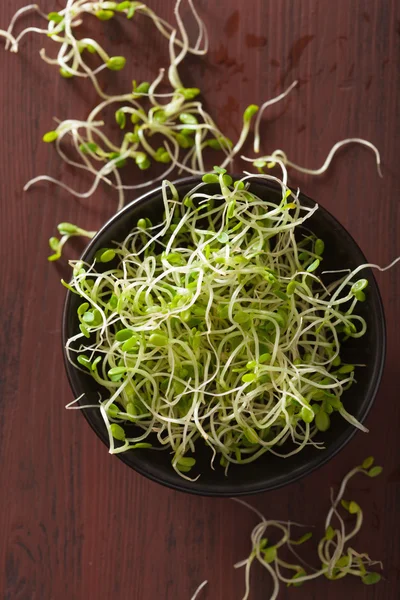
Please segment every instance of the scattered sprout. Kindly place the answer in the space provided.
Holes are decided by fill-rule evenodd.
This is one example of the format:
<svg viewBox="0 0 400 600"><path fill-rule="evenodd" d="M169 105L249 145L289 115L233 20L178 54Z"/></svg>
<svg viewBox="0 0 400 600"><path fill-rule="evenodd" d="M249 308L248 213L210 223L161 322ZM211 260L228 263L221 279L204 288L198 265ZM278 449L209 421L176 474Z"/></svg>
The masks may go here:
<svg viewBox="0 0 400 600"><path fill-rule="evenodd" d="M116 56L109 58L106 63L107 68L110 70L115 71L119 71L123 69L125 67L126 63L126 58L122 56Z"/></svg>
<svg viewBox="0 0 400 600"><path fill-rule="evenodd" d="M48 260L52 262L57 260L61 257L64 246L68 240L72 237L80 236L89 238L89 239L93 238L96 233L95 231L87 231L73 224L64 222L59 224L57 228L62 237L60 239L56 237L51 237L49 240L49 245L52 251L53 249L53 254L48 257Z"/></svg>
<svg viewBox="0 0 400 600"><path fill-rule="evenodd" d="M290 161L287 157L286 153L281 150L276 150L269 155L258 159L243 157L246 160L253 163L253 165L263 172L263 167L272 168L277 164L280 163L299 172L316 176L324 174L328 169L335 155L341 148L350 144L356 144L365 146L374 152L376 160L377 171L380 177L382 177L380 154L376 146L367 140L360 138L349 138L335 143L322 166L318 169L309 169L298 165ZM258 134L258 130L256 129L255 139L257 139Z"/></svg>
<svg viewBox="0 0 400 600"><path fill-rule="evenodd" d="M44 134L42 139L43 139L44 142L49 143L53 142L58 138L58 134L57 131L50 131L45 134Z"/></svg>
<svg viewBox="0 0 400 600"><path fill-rule="evenodd" d="M325 534L317 546L317 552L321 567L315 568L310 566L293 550L293 546L298 546L308 541L312 536L311 532L307 532L297 541L291 539L291 531L294 524L280 521L268 520L260 513L250 505L240 499L232 499L253 511L261 520L254 528L251 535L252 549L248 558L236 564L235 568L246 567L244 600L248 599L250 592L250 570L255 559L268 570L272 578L273 590L270 599L278 598L281 583L296 587L314 579L324 576L331 581L341 579L347 576L356 576L366 585L377 584L381 579L381 574L369 569L377 566L383 568L381 562L371 560L368 554L359 552L349 545L350 540L356 536L362 526L363 514L359 505L354 501L343 504L353 517L355 521L350 532L346 532L347 522L345 523L338 510L349 481L357 473L369 474L367 470L373 463L373 458L369 457L361 465L352 470L344 477L337 494L333 500L325 522ZM272 546L267 546L266 535L271 536L279 540ZM291 562L285 555L290 556L290 552L298 560L302 562L304 566Z"/></svg>
<svg viewBox="0 0 400 600"><path fill-rule="evenodd" d="M283 92L274 98L268 100L260 107L252 103L244 110L242 130L235 145L222 133L197 97L200 91L197 87L184 87L177 69L188 54L203 56L208 50L207 32L194 7L192 0L187 0L198 28L198 38L191 45L180 15L180 0L176 2L175 13L177 26L170 25L142 2L86 2L71 0L63 10L44 15L35 4L19 10L14 17L7 32L1 34L7 39L6 48L16 52L22 39L32 28L25 29L15 38L12 33L15 23L25 11L34 10L46 19L46 29L34 31L47 35L56 44L61 46L56 58L50 58L43 49L40 56L47 63L58 66L61 76L65 78L89 78L103 102L91 112L86 120L69 119L61 122L55 132L50 132L43 138L48 142L57 140L56 149L63 160L77 168L87 171L94 176L93 184L87 192L81 193L51 177L39 175L26 184L25 190L40 180L57 184L78 198L89 198L102 181L118 190L118 210L125 204L125 190L149 186L166 177L174 170L194 175L205 173L205 153L211 149L219 152L221 167L229 166L248 138L253 117L257 116L254 128L254 151L259 152L261 120L265 110L273 104L284 100L297 85L296 80ZM105 68L116 71L123 69L126 64L125 56L111 56L96 40L89 38L77 39L74 35L84 18L92 16L104 21L123 16L130 19L137 13L151 20L159 32L169 42L169 65L167 73L171 91L158 94L158 87L163 80L163 68L153 82L133 82L132 93L110 96L103 91L97 77L98 73ZM375 150L379 169L379 153L370 142L355 138L336 143L321 170L312 171L303 169L290 162L281 150L276 150L271 156L251 160L259 171L282 163L312 174L324 173L337 149L348 143L358 142ZM167 165L158 177L148 177L144 182L129 186L124 185L118 171L132 159L140 172L150 169L154 162ZM122 137L116 146L102 129L108 123L100 118L103 109L112 104L118 104L116 116ZM71 161L60 147L65 135L71 139L79 159ZM96 55L101 65L93 69L86 62L86 52ZM319 266L317 258L304 267L311 273ZM354 292L358 301L365 301L365 294L362 289ZM160 147L154 148L152 144L154 136L162 138ZM324 251L316 241L315 253L319 258ZM133 131L126 131L129 116L134 126ZM286 210L295 209L294 203L288 203Z"/></svg>

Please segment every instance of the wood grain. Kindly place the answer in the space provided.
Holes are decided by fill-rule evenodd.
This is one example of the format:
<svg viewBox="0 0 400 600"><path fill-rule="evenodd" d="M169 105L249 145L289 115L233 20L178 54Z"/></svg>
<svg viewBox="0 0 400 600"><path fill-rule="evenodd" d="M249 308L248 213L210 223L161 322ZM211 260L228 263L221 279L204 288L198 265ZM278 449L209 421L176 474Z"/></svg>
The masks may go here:
<svg viewBox="0 0 400 600"><path fill-rule="evenodd" d="M256 521L250 513L229 501L186 496L152 484L110 456L80 415L63 408L72 399L64 372L60 342L60 322L64 293L59 281L66 267L47 264L47 241L59 221L73 221L94 229L115 212L116 199L103 187L89 201L75 201L61 189L40 184L27 193L21 191L27 179L45 172L84 189L91 183L63 166L52 148L40 142L42 134L52 127L52 118L83 117L97 101L90 85L63 80L38 58L38 50L50 41L27 35L17 56L0 51L1 136L0 311L0 487L1 493L0 596L6 600L110 600L119 596L135 600L187 600L204 578L210 581L201 599L240 600L244 574L231 566L249 553L249 533ZM210 32L211 48L206 60L192 60L186 70L187 85L195 84L203 90L209 110L230 136L236 137L242 109L251 102L260 103L297 77L301 87L284 103L270 109L263 131L263 150L283 148L294 161L313 167L321 165L330 147L341 138L360 136L373 141L382 152L384 179L377 177L372 154L362 148L347 148L335 160L328 174L322 178L294 177L303 190L333 212L351 232L371 261L384 265L400 253L399 167L400 145L399 75L400 5L396 0L306 0L202 2L197 4ZM250 499L269 517L321 524L329 499L329 486L338 483L346 470L372 452L386 468L381 480L355 481L352 490L365 509L365 526L356 546L384 562L386 581L370 589L353 580L331 583L324 579L295 590L283 590L280 598L315 599L394 600L400 597L400 456L398 380L399 267L379 276L388 324L387 362L381 388L367 423L370 434L358 434L342 453L323 468L292 486ZM95 27L104 43L129 53L132 62L125 74L112 74L107 81L109 91L127 88L133 76L150 78L165 60L166 46L147 25L140 21L114 29L110 23ZM267 574L256 568L252 580L251 600L267 599L271 589ZM21 0L3 0L0 4L0 25L5 28ZM151 7L172 20L173 0L152 0ZM47 12L64 3L44 0L41 7ZM79 244L71 250L71 256L83 249Z"/></svg>

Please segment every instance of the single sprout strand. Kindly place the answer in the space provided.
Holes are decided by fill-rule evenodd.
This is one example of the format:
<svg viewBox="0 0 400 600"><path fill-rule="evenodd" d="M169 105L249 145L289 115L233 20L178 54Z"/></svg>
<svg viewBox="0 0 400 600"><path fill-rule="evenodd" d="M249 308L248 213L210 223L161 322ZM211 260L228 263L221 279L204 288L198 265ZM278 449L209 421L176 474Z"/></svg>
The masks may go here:
<svg viewBox="0 0 400 600"><path fill-rule="evenodd" d="M258 153L260 150L260 129L262 117L266 109L270 106L285 99L288 94L297 86L298 82L296 79L284 92L274 98L266 101L261 107L257 115L254 131L254 137L253 148L255 153Z"/></svg>
<svg viewBox="0 0 400 600"><path fill-rule="evenodd" d="M299 172L315 176L324 174L328 169L336 153L343 147L350 144L356 144L363 145L370 149L374 152L376 159L377 170L380 177L382 177L380 154L376 146L367 140L360 138L349 138L340 141L334 144L322 166L318 169L309 169L298 165L290 161L283 150L277 149L268 156L255 159L253 158L243 157L241 158L251 163L263 173L263 167L273 168L278 161L282 162L286 166L291 168ZM255 146L254 150L258 151ZM290 87L286 93L291 89Z"/></svg>
<svg viewBox="0 0 400 600"><path fill-rule="evenodd" d="M51 237L49 240L49 245L54 253L48 257L48 261L54 261L58 260L61 256L63 251L64 246L69 239L73 237L85 237L91 239L96 235L97 231L88 231L81 228L73 224L65 222L66 223L61 223L57 226L58 232L63 236L59 239L56 237Z"/></svg>
<svg viewBox="0 0 400 600"><path fill-rule="evenodd" d="M191 600L196 600L200 594L201 590L208 584L208 580L206 580L202 582L196 590L192 597L191 596Z"/></svg>

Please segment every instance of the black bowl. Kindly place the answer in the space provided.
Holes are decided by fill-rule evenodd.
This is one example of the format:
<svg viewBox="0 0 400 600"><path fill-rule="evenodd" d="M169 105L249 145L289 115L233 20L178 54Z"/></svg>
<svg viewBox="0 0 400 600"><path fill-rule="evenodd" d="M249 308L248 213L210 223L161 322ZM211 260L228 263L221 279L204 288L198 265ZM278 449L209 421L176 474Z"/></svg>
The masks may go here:
<svg viewBox="0 0 400 600"><path fill-rule="evenodd" d="M210 468L211 451L200 440L196 448L196 469L202 476L195 482L190 482L180 477L171 466L171 456L168 451L136 450L118 454L119 458L129 466L148 478L175 489L196 494L218 496L236 496L256 493L277 488L297 480L325 463L349 442L357 430L334 412L330 429L319 436L326 444L326 450L319 450L309 446L290 458L280 458L267 453L254 462L247 465L231 465L227 477L216 459L215 471ZM346 409L362 422L369 412L378 388L384 364L385 350L385 318L380 294L373 273L368 269L362 273L369 281L367 300L358 311L367 321L367 333L361 338L347 341L341 354L347 362L363 363L367 366L357 370L357 383L343 396ZM319 208L307 222L307 227L325 241L324 269L354 268L367 262L361 250L346 229L323 207ZM157 188L132 202L107 222L91 242L82 256L82 260L90 263L98 249L111 246L113 241L122 241L134 227L139 218L150 217L153 223L162 215L161 188ZM73 367L68 361L64 350L65 365L71 387L76 397L86 393L81 404L96 403L101 389L92 378ZM64 349L67 339L78 332L77 308L82 300L75 294L68 291L64 309L62 335ZM252 181L250 188L252 192L263 198L280 202L281 190L270 183L260 179ZM94 431L107 446L108 436L99 409L82 409L83 413ZM182 198L199 182L199 178L186 178L175 183ZM316 206L314 201L301 194L301 203L308 207ZM210 193L216 192L215 184L210 184L206 191Z"/></svg>

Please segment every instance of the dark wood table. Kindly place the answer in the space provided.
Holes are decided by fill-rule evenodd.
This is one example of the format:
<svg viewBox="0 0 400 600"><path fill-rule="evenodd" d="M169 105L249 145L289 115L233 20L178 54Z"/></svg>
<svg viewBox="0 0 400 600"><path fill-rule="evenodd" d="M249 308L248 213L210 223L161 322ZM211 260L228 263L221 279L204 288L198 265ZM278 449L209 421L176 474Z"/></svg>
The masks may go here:
<svg viewBox="0 0 400 600"><path fill-rule="evenodd" d="M109 189L102 186L90 200L77 201L57 187L42 184L23 194L24 183L37 174L47 173L84 190L90 181L62 165L52 146L41 143L42 134L52 128L52 118L83 117L98 100L89 83L65 80L39 59L38 50L50 41L33 34L25 38L17 55L0 51L1 100L0 261L1 324L0 379L0 487L1 493L0 596L6 600L108 600L112 598L188 600L204 578L210 580L200 599L240 600L244 589L243 574L231 566L250 552L249 533L257 521L246 509L226 500L193 497L168 490L143 478L109 455L80 414L63 408L72 398L64 372L60 339L60 321L65 292L59 281L67 272L65 262L48 264L48 239L59 221L73 221L94 230L116 211L116 201ZM210 112L231 137L237 134L243 109L251 102L261 103L298 77L301 85L288 101L271 108L263 133L263 150L284 149L292 160L311 167L320 166L334 142L346 137L364 137L375 143L382 153L384 179L378 178L372 153L361 147L346 148L334 161L328 174L319 178L293 175L291 180L326 207L348 228L370 260L384 266L400 253L399 102L400 3L396 0L280 0L276 2L259 0L197 2L210 34L211 47L207 59L192 60L186 70L188 84L202 88ZM269 517L321 525L329 502L329 486L337 484L348 469L372 453L386 470L379 480L354 480L353 494L365 509L365 525L356 546L384 562L385 581L372 588L352 579L331 583L324 578L296 589L282 588L281 599L396 599L400 597L400 501L399 430L400 420L398 351L400 304L398 267L378 277L387 316L387 361L382 384L367 422L370 434L358 433L344 451L323 468L290 487L249 499ZM124 74L111 74L107 81L108 91L128 90L131 78L149 78L166 59L166 44L141 19L129 25L88 24L106 44L128 54L131 62ZM268 598L271 588L267 573L256 567L252 579L251 600ZM3 0L0 5L0 24L4 29L22 0ZM151 7L172 21L173 1L154 0ZM83 247L77 242L66 255L75 257ZM54 3L43 0L44 11L55 10ZM19 24L40 23L40 19L27 17Z"/></svg>

